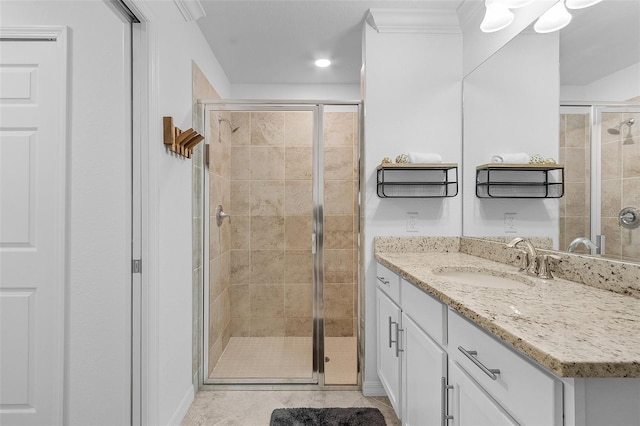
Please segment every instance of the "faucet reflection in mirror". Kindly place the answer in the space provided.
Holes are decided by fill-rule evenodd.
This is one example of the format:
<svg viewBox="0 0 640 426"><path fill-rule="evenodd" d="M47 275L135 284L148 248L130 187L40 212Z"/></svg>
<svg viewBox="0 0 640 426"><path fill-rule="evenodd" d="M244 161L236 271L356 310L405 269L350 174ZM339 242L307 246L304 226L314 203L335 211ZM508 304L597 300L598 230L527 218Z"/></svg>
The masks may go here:
<svg viewBox="0 0 640 426"><path fill-rule="evenodd" d="M597 251L599 248L599 246L592 242L592 241L585 237L578 237L573 240L570 244L568 248L568 251L573 253L580 244L584 245L585 247L593 252Z"/></svg>

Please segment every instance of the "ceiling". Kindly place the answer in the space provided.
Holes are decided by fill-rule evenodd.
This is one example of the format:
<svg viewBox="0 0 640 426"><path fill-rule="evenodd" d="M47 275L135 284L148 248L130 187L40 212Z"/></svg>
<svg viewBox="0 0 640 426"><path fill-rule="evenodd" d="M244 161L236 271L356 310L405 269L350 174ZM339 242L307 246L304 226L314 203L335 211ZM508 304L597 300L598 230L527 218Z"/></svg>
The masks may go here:
<svg viewBox="0 0 640 426"><path fill-rule="evenodd" d="M360 84L362 25L368 9L379 8L402 9L457 9L462 0L228 0L200 0L206 15L196 21L232 84ZM587 9L571 11L574 20L561 32L561 84L585 85L619 69L640 61L640 0L605 0ZM313 64L318 57L327 57L333 61L332 67L322 69Z"/></svg>
<svg viewBox="0 0 640 426"><path fill-rule="evenodd" d="M589 84L614 72L640 62L640 0L605 0L595 5L584 9L570 11L573 17L569 25L560 31L561 78L560 85L575 85L580 86Z"/></svg>
<svg viewBox="0 0 640 426"><path fill-rule="evenodd" d="M379 8L408 9L456 9L463 0L388 0L384 1L350 0L200 0L207 15L197 22L232 84L356 84L360 83L362 26L368 9ZM330 68L320 69L313 64L318 57L328 57L333 63Z"/></svg>

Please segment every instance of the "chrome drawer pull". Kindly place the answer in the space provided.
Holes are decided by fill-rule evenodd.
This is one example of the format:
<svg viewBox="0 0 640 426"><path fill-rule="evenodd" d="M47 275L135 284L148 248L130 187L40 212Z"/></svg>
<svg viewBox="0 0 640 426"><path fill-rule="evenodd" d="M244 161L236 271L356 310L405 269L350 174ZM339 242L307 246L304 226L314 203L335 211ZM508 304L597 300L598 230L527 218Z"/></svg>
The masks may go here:
<svg viewBox="0 0 640 426"><path fill-rule="evenodd" d="M451 385L447 385L447 380L445 377L441 377L441 408L442 418L441 416L442 421L441 422L442 426L447 426L448 420L452 420L454 417L448 414L448 390L455 388Z"/></svg>
<svg viewBox="0 0 640 426"><path fill-rule="evenodd" d="M399 348L400 340L400 333L405 331L404 329L400 329L399 326L400 325L396 322L395 321L396 335L396 339L395 344L396 342L396 357L399 357L399 353L402 352L404 352L404 350Z"/></svg>
<svg viewBox="0 0 640 426"><path fill-rule="evenodd" d="M469 359L493 380L497 380L497 375L501 373L499 369L489 369L476 358L477 354L477 351L469 351L465 350L461 345L457 348Z"/></svg>
<svg viewBox="0 0 640 426"><path fill-rule="evenodd" d="M391 348L394 341L392 339L392 330L391 332L393 322L391 316L389 316L388 319L388 340L389 348Z"/></svg>
<svg viewBox="0 0 640 426"><path fill-rule="evenodd" d="M389 285L390 282L389 281L385 281L384 277L377 277L377 279L385 285Z"/></svg>

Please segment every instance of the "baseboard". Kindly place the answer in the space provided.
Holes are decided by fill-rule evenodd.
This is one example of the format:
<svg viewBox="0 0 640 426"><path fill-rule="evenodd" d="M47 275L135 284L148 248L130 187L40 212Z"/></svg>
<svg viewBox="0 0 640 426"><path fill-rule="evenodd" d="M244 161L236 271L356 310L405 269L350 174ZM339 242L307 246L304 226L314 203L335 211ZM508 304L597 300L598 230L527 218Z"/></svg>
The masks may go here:
<svg viewBox="0 0 640 426"><path fill-rule="evenodd" d="M195 394L193 386L189 386L185 394L175 412L168 424L172 426L179 426L182 422L186 415L191 405L194 400Z"/></svg>
<svg viewBox="0 0 640 426"><path fill-rule="evenodd" d="M367 382L365 381L362 385L362 392L364 396L386 396L386 393L382 384L380 381L371 381Z"/></svg>

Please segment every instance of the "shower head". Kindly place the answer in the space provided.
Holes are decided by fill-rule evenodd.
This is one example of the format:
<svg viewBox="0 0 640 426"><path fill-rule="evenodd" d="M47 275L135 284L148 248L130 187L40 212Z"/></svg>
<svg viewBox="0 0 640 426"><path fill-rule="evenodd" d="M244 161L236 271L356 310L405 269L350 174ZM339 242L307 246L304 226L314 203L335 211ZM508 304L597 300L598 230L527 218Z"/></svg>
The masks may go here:
<svg viewBox="0 0 640 426"><path fill-rule="evenodd" d="M630 118L630 119L624 121L620 123L616 126L607 130L609 134L616 135L620 135L622 126L625 125L629 126L629 128L635 123L635 119L634 118Z"/></svg>
<svg viewBox="0 0 640 426"><path fill-rule="evenodd" d="M236 126L229 120L225 118L219 118L218 121L221 122L225 122L229 125L231 129L231 133L235 133L240 127L241 126Z"/></svg>

